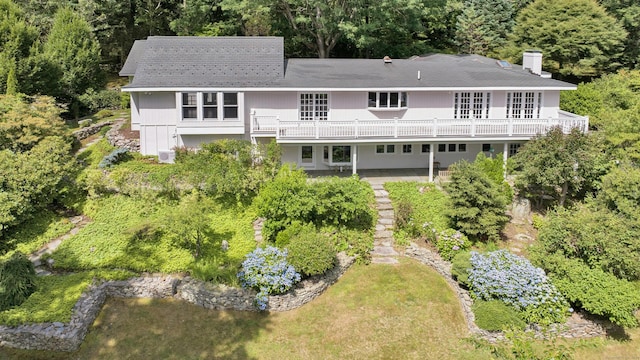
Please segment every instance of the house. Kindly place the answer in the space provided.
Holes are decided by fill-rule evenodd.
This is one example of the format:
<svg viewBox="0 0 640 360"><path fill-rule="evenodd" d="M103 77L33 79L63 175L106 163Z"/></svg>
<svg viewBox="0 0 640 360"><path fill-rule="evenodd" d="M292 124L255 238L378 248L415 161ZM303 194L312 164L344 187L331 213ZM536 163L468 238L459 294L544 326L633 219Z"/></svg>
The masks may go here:
<svg viewBox="0 0 640 360"><path fill-rule="evenodd" d="M560 126L567 132L576 127L587 132L589 119L559 110L560 91L577 89L575 85L552 79L541 70L542 53L530 50L524 54L522 67L476 55L449 55L439 54L400 59L285 59L283 41L281 37L150 37L135 43L120 74L132 80L122 90L130 93L132 128L140 131L141 153L159 155L161 160L171 160L172 149L179 147L197 147L202 143L224 138L245 139L261 144L275 139L283 148L282 160L310 170L348 169L354 173L361 169L429 168L429 180L433 180L433 170L463 159L474 159L478 153L507 157L514 154L522 143L554 126Z"/></svg>

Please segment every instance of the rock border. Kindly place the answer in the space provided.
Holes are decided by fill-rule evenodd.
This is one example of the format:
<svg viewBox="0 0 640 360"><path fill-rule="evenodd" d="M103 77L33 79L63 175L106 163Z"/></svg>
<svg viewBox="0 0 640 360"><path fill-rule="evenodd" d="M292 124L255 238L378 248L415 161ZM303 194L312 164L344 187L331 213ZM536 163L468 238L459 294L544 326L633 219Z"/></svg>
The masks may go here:
<svg viewBox="0 0 640 360"><path fill-rule="evenodd" d="M461 288L457 282L453 279L451 271L451 263L445 261L436 253L412 243L405 249L404 255L431 267L445 279L458 298L470 333L488 341L494 343L500 341L506 340L504 333L499 331L489 331L481 329L475 324L475 316L472 310L472 306L473 302L469 293L466 289ZM539 327L535 325L531 325L525 330L534 332L535 338L548 338L549 334L560 337L567 338L586 338L602 336L610 332L616 326L602 321L587 319L585 315L581 314L577 314L581 321L577 323L554 324L545 332Z"/></svg>
<svg viewBox="0 0 640 360"><path fill-rule="evenodd" d="M80 297L73 309L70 323L59 322L10 326L0 326L0 346L31 350L65 351L70 352L78 349L103 306L108 297L125 298L174 298L210 309L227 310L258 311L254 303L256 292L252 290L234 288L223 285L215 285L188 277L180 277L169 275L151 275L120 281L107 281L92 284ZM350 257L343 253L338 253L336 266L321 276L316 276L303 280L285 294L269 296L268 311L281 312L298 308L319 296L331 285L337 281L355 261L355 257Z"/></svg>

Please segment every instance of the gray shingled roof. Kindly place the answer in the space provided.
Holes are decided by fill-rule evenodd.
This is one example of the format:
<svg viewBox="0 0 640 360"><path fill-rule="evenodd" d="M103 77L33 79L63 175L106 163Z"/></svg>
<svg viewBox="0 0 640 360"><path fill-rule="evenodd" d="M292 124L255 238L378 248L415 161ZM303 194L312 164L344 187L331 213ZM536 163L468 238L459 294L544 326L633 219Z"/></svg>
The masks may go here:
<svg viewBox="0 0 640 360"><path fill-rule="evenodd" d="M277 79L281 79L283 75L284 60L283 41L282 37L149 37L144 44L144 52L138 60L133 81L128 87L244 87L267 86ZM131 69L134 65L127 66L128 60L122 71Z"/></svg>
<svg viewBox="0 0 640 360"><path fill-rule="evenodd" d="M146 40L136 40L133 45L128 55L125 63L123 67L119 73L120 76L134 76L139 62L144 53L146 49Z"/></svg>
<svg viewBox="0 0 640 360"><path fill-rule="evenodd" d="M132 83L125 88L200 88L209 87L305 89L327 89L444 88L547 88L574 89L575 85L534 75L516 65L509 69L498 66L496 60L476 55L448 55L442 54L426 55L409 59L395 59L389 64L380 59L294 59L284 60L283 41L282 37L150 37L145 41L136 41L120 74L124 76L135 74Z"/></svg>

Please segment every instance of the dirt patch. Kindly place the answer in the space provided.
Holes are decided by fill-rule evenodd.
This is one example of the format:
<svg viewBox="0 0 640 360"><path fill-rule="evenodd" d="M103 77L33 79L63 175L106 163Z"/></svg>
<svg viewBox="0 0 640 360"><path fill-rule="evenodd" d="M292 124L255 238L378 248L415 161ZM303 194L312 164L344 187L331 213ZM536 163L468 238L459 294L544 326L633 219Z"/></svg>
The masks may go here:
<svg viewBox="0 0 640 360"><path fill-rule="evenodd" d="M518 223L508 222L501 234L503 240L501 246L507 248L513 253L527 257L529 247L535 243L538 233L537 229L534 228L532 224L526 223Z"/></svg>
<svg viewBox="0 0 640 360"><path fill-rule="evenodd" d="M126 139L131 140L135 140L140 138L140 132L138 131L131 130L131 124L130 120L127 120L121 127L119 130L119 134L120 134Z"/></svg>

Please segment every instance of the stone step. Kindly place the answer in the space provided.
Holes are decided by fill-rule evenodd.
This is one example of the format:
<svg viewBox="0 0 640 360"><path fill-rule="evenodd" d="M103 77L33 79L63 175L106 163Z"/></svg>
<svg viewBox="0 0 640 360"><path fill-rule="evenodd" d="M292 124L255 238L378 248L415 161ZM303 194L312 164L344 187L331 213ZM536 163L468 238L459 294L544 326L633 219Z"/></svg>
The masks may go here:
<svg viewBox="0 0 640 360"><path fill-rule="evenodd" d="M379 197L381 198L376 198L376 203L380 204L385 203L391 203L391 200L387 197Z"/></svg>
<svg viewBox="0 0 640 360"><path fill-rule="evenodd" d="M378 231L383 231L387 230L386 225L382 224L376 224L375 230Z"/></svg>
<svg viewBox="0 0 640 360"><path fill-rule="evenodd" d="M374 235L374 238L377 239L384 239L393 238L393 231L387 230L380 230L382 231L377 230Z"/></svg>
<svg viewBox="0 0 640 360"><path fill-rule="evenodd" d="M372 253L373 256L397 256L399 255L392 247L388 246L374 246L374 249Z"/></svg>
<svg viewBox="0 0 640 360"><path fill-rule="evenodd" d="M378 224L384 224L382 225L392 226L393 228L394 223L394 219L392 218L379 218L378 220Z"/></svg>
<svg viewBox="0 0 640 360"><path fill-rule="evenodd" d="M376 206L377 210L393 210L393 207L391 203L377 203Z"/></svg>
<svg viewBox="0 0 640 360"><path fill-rule="evenodd" d="M391 264L389 265L397 264L399 263L397 259L396 258L388 257L373 257L372 259L372 263L377 264Z"/></svg>
<svg viewBox="0 0 640 360"><path fill-rule="evenodd" d="M393 218L394 216L394 211L392 210L383 210L378 212L379 217L384 218Z"/></svg>
<svg viewBox="0 0 640 360"><path fill-rule="evenodd" d="M384 186L383 184L379 184L375 183L377 184L371 184L371 186L374 191L379 190L384 190Z"/></svg>
<svg viewBox="0 0 640 360"><path fill-rule="evenodd" d="M375 197L378 198L387 198L389 195L388 191L384 190L374 190Z"/></svg>

